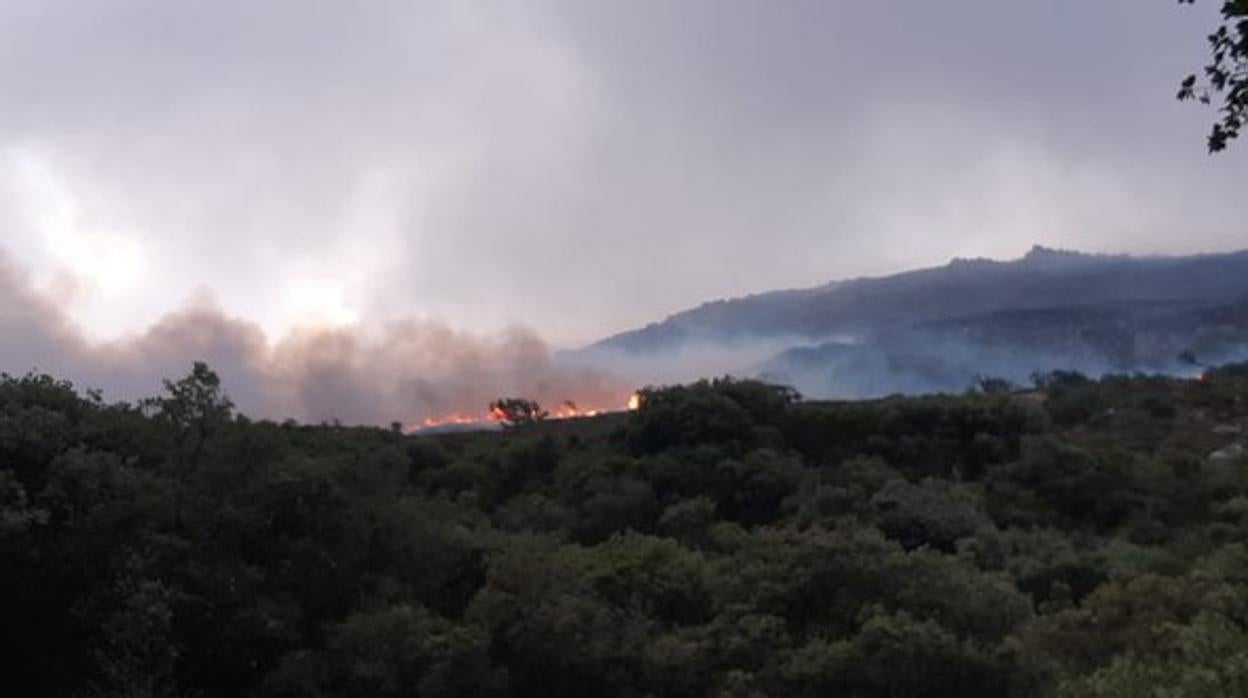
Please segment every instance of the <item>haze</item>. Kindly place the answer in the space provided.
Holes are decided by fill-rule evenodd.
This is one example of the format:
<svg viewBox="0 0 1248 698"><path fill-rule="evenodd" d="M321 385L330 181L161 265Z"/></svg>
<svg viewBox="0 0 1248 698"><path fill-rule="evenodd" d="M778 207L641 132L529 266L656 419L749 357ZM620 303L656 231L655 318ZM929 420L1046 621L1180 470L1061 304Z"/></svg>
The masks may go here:
<svg viewBox="0 0 1248 698"><path fill-rule="evenodd" d="M1179 79L1207 60L1203 35L1216 24L1216 2L1183 9L1168 0L808 2L169 2L115 0L91 3L8 0L0 12L0 221L6 341L0 369L56 368L98 382L119 381L100 351L130 356L135 386L154 382L132 352L190 316L200 336L151 349L173 366L212 342L204 327L239 328L225 358L263 354L313 332L335 332L355 347L389 347L391 337L430 332L470 343L475 362L426 371L478 376L485 366L528 366L525 358L493 359L518 336L546 363L549 348L578 345L713 298L940 263L954 256L1016 257L1036 242L1090 251L1167 254L1244 247L1239 199L1245 151L1206 156L1203 140L1213 112L1173 100ZM395 410L347 410L369 420ZM308 417L337 414L280 404ZM407 362L407 354L386 354L385 366Z"/></svg>

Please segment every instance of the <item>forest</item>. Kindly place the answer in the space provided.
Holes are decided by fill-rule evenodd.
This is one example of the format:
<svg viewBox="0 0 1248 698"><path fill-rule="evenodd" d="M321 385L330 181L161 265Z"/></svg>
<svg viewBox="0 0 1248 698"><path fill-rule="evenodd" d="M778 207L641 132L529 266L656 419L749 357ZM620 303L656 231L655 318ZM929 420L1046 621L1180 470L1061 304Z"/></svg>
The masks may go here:
<svg viewBox="0 0 1248 698"><path fill-rule="evenodd" d="M1248 364L1210 369L1198 378L1043 374L1027 389L988 380L963 394L837 402L807 401L786 387L730 378L642 390L639 410L582 419L533 421L497 431L410 435L396 429L253 420L235 412L212 369L200 364L152 400L115 404L49 375L2 376L0 388L0 644L8 695L166 697L267 696L607 696L1094 697L1248 695Z"/></svg>

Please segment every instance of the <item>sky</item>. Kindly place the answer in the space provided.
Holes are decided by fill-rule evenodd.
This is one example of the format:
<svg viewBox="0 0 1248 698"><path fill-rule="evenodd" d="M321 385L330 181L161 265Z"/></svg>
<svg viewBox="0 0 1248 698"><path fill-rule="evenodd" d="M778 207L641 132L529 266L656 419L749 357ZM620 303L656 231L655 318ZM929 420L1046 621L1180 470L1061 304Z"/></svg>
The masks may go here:
<svg viewBox="0 0 1248 698"><path fill-rule="evenodd" d="M580 345L714 298L943 263L954 256L1018 257L1035 243L1102 252L1178 253L1248 248L1242 221L1243 148L1209 157L1203 143L1214 113L1173 99L1180 79L1206 61L1205 34L1216 25L1216 2L1181 7L1171 0L979 0L852 2L844 0L330 1L2 0L0 9L0 241L10 318L40 314L39 339L0 353L0 370L82 365L82 358L52 359L47 346L95 352L124 353L191 316L242 329L253 354L316 332L336 332L380 351L393 336L422 327L488 348L529 336L543 350Z"/></svg>

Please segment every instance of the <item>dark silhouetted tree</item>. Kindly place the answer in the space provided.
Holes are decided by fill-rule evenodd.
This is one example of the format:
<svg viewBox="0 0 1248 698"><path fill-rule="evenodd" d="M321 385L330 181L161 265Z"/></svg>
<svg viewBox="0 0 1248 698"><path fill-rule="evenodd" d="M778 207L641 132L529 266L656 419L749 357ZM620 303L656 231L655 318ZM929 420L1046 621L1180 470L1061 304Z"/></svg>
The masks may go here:
<svg viewBox="0 0 1248 698"><path fill-rule="evenodd" d="M219 376L203 361L195 361L190 374L176 382L163 380L167 395L148 400L146 404L156 410L157 417L167 421L176 429L178 444L193 443L194 458L198 459L208 438L232 416L233 404L229 397L223 393Z"/></svg>
<svg viewBox="0 0 1248 698"><path fill-rule="evenodd" d="M543 420L548 416L548 412L543 410L538 402L530 399L520 398L501 398L490 403L489 408L491 417L507 427L513 427L536 423Z"/></svg>
<svg viewBox="0 0 1248 698"><path fill-rule="evenodd" d="M974 382L973 387L984 394L991 395L1003 395L1008 394L1018 389L1016 385L1007 379L999 377L982 375L977 375L973 378Z"/></svg>
<svg viewBox="0 0 1248 698"><path fill-rule="evenodd" d="M1219 112L1222 120L1214 124L1208 138L1209 152L1223 151L1230 141L1237 138L1248 114L1248 0L1224 0L1221 11L1223 23L1207 37L1211 50L1211 61L1203 70L1205 80L1201 82L1195 74L1188 76L1182 83L1177 96L1181 100L1195 100L1208 105L1220 99ZM1180 4L1194 4L1194 0L1179 0Z"/></svg>

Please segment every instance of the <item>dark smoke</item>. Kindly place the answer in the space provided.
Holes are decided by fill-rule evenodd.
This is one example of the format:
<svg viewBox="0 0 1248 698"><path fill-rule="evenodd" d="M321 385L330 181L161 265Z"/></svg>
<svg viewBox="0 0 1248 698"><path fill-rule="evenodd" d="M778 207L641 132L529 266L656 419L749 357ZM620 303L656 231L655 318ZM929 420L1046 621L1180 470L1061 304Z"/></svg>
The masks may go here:
<svg viewBox="0 0 1248 698"><path fill-rule="evenodd" d="M407 319L375 329L302 329L274 341L252 322L232 317L208 303L195 304L169 314L138 335L98 344L88 341L57 302L35 289L23 272L0 255L0 370L16 375L34 370L71 379L82 388L100 388L108 399L134 400L159 393L162 379L184 376L193 360L204 360L221 375L225 388L242 412L259 417L369 424L414 422L451 413L481 414L490 400L503 396L526 396L551 405L570 399L583 406L610 409L622 407L630 389L600 369L558 365L546 343L529 329L515 328L491 336L458 331L442 323Z"/></svg>

